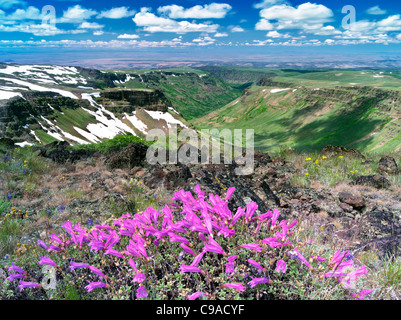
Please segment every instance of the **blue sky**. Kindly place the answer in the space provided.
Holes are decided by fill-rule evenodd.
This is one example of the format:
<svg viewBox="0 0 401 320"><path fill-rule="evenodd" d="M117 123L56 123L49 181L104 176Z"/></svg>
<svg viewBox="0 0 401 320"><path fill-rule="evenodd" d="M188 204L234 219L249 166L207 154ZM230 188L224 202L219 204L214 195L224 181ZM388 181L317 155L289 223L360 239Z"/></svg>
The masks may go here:
<svg viewBox="0 0 401 320"><path fill-rule="evenodd" d="M369 52L391 53L399 51L401 40L401 1L375 0L356 1L344 0L305 1L293 0L209 1L149 0L145 2L120 0L107 1L97 0L60 0L56 1L28 0L0 0L0 49L10 52L35 52L43 48L66 50L72 49L84 52L92 50L145 50L150 53L154 51L195 53L200 51L232 53L236 52L251 53L286 50L293 53L306 48L311 52L339 52L346 53ZM343 6L351 5L355 10L355 20L342 21L349 11L342 13Z"/></svg>

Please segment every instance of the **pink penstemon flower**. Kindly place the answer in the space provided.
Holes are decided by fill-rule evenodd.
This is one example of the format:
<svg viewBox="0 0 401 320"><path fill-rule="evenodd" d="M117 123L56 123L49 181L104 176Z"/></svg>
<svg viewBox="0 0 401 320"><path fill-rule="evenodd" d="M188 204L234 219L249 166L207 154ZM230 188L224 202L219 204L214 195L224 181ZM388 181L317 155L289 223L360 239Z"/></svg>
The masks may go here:
<svg viewBox="0 0 401 320"><path fill-rule="evenodd" d="M183 273L188 273L186 272L193 273L204 273L204 271L195 266L189 265L190 266L182 264L182 266L180 268L180 272Z"/></svg>
<svg viewBox="0 0 401 320"><path fill-rule="evenodd" d="M126 259L125 258L121 253L114 249L108 249L103 253L106 255L112 255L116 257L118 257L122 259Z"/></svg>
<svg viewBox="0 0 401 320"><path fill-rule="evenodd" d="M357 300L364 300L366 297L368 295L374 291L369 289L365 289L363 290L357 294L353 293L351 293L351 296Z"/></svg>
<svg viewBox="0 0 401 320"><path fill-rule="evenodd" d="M204 251L207 252L212 252L225 255L226 254L225 252L217 242L211 237L209 237L209 244L206 244L204 248Z"/></svg>
<svg viewBox="0 0 401 320"><path fill-rule="evenodd" d="M71 261L70 263L70 267L68 267L72 270L74 270L80 268L89 268L90 266L90 265L83 263L78 263Z"/></svg>
<svg viewBox="0 0 401 320"><path fill-rule="evenodd" d="M191 264L191 266L195 266L196 267L199 263L203 257L204 256L204 252L202 252L196 256Z"/></svg>
<svg viewBox="0 0 401 320"><path fill-rule="evenodd" d="M237 211L233 218L231 222L231 225L234 225L241 216L245 215L245 212L243 208L238 207Z"/></svg>
<svg viewBox="0 0 401 320"><path fill-rule="evenodd" d="M184 237L177 235L173 232L170 232L168 233L170 240L171 243L175 242L179 242L182 243L189 244L189 240Z"/></svg>
<svg viewBox="0 0 401 320"><path fill-rule="evenodd" d="M225 199L226 202L230 199L232 195L235 191L235 187L232 187L228 188Z"/></svg>
<svg viewBox="0 0 401 320"><path fill-rule="evenodd" d="M248 281L248 286L249 284L251 288L254 288L256 285L266 283L271 283L271 281L269 279L261 277L262 278L252 278L252 279L249 283Z"/></svg>
<svg viewBox="0 0 401 320"><path fill-rule="evenodd" d="M140 299L146 298L148 295L148 294L145 287L142 284L137 290L137 298Z"/></svg>
<svg viewBox="0 0 401 320"><path fill-rule="evenodd" d="M258 263L254 260L252 259L248 259L248 263L249 263L259 270L259 271L263 271L265 272L268 271L264 268Z"/></svg>
<svg viewBox="0 0 401 320"><path fill-rule="evenodd" d="M286 246L285 245L284 243L280 241L275 238L271 237L268 238L264 238L266 239L261 240L261 242L266 244L273 248L278 247Z"/></svg>
<svg viewBox="0 0 401 320"><path fill-rule="evenodd" d="M38 287L36 288L42 287L41 285L33 282L26 282L21 280L19 286L18 286L21 291L26 288L33 287Z"/></svg>
<svg viewBox="0 0 401 320"><path fill-rule="evenodd" d="M86 286L85 285L85 289L87 289L88 293L97 288L102 288L109 287L109 285L105 283L101 282L91 282L87 281L90 283Z"/></svg>
<svg viewBox="0 0 401 320"><path fill-rule="evenodd" d="M273 209L273 212L271 220L271 227L273 230L274 226L275 228L276 222L280 214L278 209Z"/></svg>
<svg viewBox="0 0 401 320"><path fill-rule="evenodd" d="M183 243L180 244L182 245L180 245L183 250L188 253L195 256L195 253L190 247Z"/></svg>
<svg viewBox="0 0 401 320"><path fill-rule="evenodd" d="M26 272L21 268L15 265L13 261L12 263L12 266L7 269L10 271L14 271L18 273L14 274L8 273L9 277L7 279L7 280L12 281L16 279L19 279L26 278Z"/></svg>
<svg viewBox="0 0 401 320"><path fill-rule="evenodd" d="M55 262L54 262L47 256L43 256L40 258L39 265L47 265L52 266L57 268L58 267Z"/></svg>
<svg viewBox="0 0 401 320"><path fill-rule="evenodd" d="M58 247L53 245L54 244L51 244L48 249L49 252L54 251L58 252L61 251L62 251L62 249ZM66 246L67 245L70 243L66 242Z"/></svg>
<svg viewBox="0 0 401 320"><path fill-rule="evenodd" d="M268 210L266 213L262 214L259 215L258 218L259 221L262 222L272 217L273 214L272 211Z"/></svg>
<svg viewBox="0 0 401 320"><path fill-rule="evenodd" d="M108 277L102 273L99 269L91 265L90 264L89 268L91 271L95 273L102 278L103 278L107 279Z"/></svg>
<svg viewBox="0 0 401 320"><path fill-rule="evenodd" d="M246 207L247 207L245 215L246 217L246 221L251 221L251 219L256 210L257 210L258 206L255 201L252 202L247 204Z"/></svg>
<svg viewBox="0 0 401 320"><path fill-rule="evenodd" d="M246 248L244 249L249 249L259 252L263 251L262 250L262 249L259 245L259 244L250 243L248 244L241 245L238 247Z"/></svg>
<svg viewBox="0 0 401 320"><path fill-rule="evenodd" d="M343 287L347 289L351 289L355 286L357 279L361 276L366 274L367 273L366 266L363 266L347 274L344 278L340 279L339 280L343 286Z"/></svg>
<svg viewBox="0 0 401 320"><path fill-rule="evenodd" d="M10 271L14 271L22 274L26 274L26 272L20 267L15 265L13 261L12 264L12 266L7 269Z"/></svg>
<svg viewBox="0 0 401 320"><path fill-rule="evenodd" d="M199 292L195 292L195 293L188 295L187 296L188 300L194 300L200 297L202 297L203 299L203 297L208 295L207 293Z"/></svg>
<svg viewBox="0 0 401 320"><path fill-rule="evenodd" d="M287 265L284 260L280 259L281 260L277 261L276 268L276 272L281 273L279 272L284 273L285 273L287 268Z"/></svg>
<svg viewBox="0 0 401 320"><path fill-rule="evenodd" d="M133 282L141 283L142 282L146 279L146 276L142 273L139 272L134 261L130 257L129 262L129 263L134 270L135 272L135 276L133 278Z"/></svg>
<svg viewBox="0 0 401 320"><path fill-rule="evenodd" d="M27 277L23 274L19 274L17 273L15 274L9 274L9 277L6 278L6 280L11 281L13 281L17 279L22 279Z"/></svg>
<svg viewBox="0 0 401 320"><path fill-rule="evenodd" d="M38 239L38 245L47 251L49 248L42 240Z"/></svg>
<svg viewBox="0 0 401 320"><path fill-rule="evenodd" d="M304 257L301 253L300 254L297 248L294 248L294 250L288 252L291 258L295 258L302 262L302 263L310 268L312 268L312 267L309 263Z"/></svg>
<svg viewBox="0 0 401 320"><path fill-rule="evenodd" d="M312 255L311 258L315 261L325 261L328 260L324 258L317 255Z"/></svg>
<svg viewBox="0 0 401 320"><path fill-rule="evenodd" d="M235 270L235 266L234 261L236 260L237 256L238 255L234 255L227 258L228 262L229 261L226 265L225 273L226 273L229 278L233 272L234 274Z"/></svg>
<svg viewBox="0 0 401 320"><path fill-rule="evenodd" d="M224 284L219 287L222 287L231 288L242 292L246 290L246 287L242 284L244 283L226 283L228 284Z"/></svg>

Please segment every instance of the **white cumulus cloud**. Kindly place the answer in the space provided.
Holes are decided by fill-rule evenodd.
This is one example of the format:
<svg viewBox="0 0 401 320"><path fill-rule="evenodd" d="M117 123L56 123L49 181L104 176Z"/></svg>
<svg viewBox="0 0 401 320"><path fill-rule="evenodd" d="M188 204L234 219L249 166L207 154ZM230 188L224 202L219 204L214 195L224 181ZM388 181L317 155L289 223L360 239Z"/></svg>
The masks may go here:
<svg viewBox="0 0 401 320"><path fill-rule="evenodd" d="M273 20L278 22L275 25L277 29L317 29L323 27L323 25L331 20L334 15L332 10L323 5L308 2L302 4L297 7L293 7L285 4L273 6L269 8L261 9L260 14L261 18L269 21Z"/></svg>
<svg viewBox="0 0 401 320"><path fill-rule="evenodd" d="M122 34L117 37L120 39L138 39L139 37L139 35L135 34L128 34L124 33L126 34Z"/></svg>
<svg viewBox="0 0 401 320"><path fill-rule="evenodd" d="M136 14L133 20L138 27L143 27L144 31L153 33L158 32L171 32L180 34L190 32L198 32L215 33L219 27L219 25L215 24L194 23L186 21L181 21L179 22L168 18L160 17L156 16L155 14L151 13L149 8L141 8L140 12Z"/></svg>
<svg viewBox="0 0 401 320"><path fill-rule="evenodd" d="M124 6L122 7L113 8L109 10L104 10L96 17L100 19L100 18L119 19L129 17L134 15L137 12L134 10L129 10L129 8Z"/></svg>
<svg viewBox="0 0 401 320"><path fill-rule="evenodd" d="M158 8L158 13L163 14L167 16L172 19L190 19L188 18L197 19L212 19L210 18L219 19L224 18L226 15L232 8L229 4L221 3L210 3L212 4L201 6L203 5L197 5L193 7L187 9L181 6L176 5L172 5L164 6Z"/></svg>
<svg viewBox="0 0 401 320"><path fill-rule="evenodd" d="M74 5L76 6L70 7L65 11L63 12L63 16L60 18L58 22L63 23L77 23L82 22L89 19L93 16L99 13L95 10L83 8L83 7L79 5Z"/></svg>
<svg viewBox="0 0 401 320"><path fill-rule="evenodd" d="M383 15L387 13L387 11L382 9L377 5L377 6L372 7L367 10L366 13L372 15Z"/></svg>

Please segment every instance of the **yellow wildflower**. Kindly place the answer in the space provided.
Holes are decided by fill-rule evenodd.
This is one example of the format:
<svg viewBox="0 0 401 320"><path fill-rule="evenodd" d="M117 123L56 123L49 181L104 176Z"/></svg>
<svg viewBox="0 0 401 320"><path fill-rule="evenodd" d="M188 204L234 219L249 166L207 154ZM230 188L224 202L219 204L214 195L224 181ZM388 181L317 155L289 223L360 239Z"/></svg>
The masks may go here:
<svg viewBox="0 0 401 320"><path fill-rule="evenodd" d="M339 156L340 159L343 159L343 156Z"/></svg>
<svg viewBox="0 0 401 320"><path fill-rule="evenodd" d="M305 159L305 161L309 161L313 160L309 157Z"/></svg>
<svg viewBox="0 0 401 320"><path fill-rule="evenodd" d="M327 159L327 156L324 156L323 154L322 159Z"/></svg>

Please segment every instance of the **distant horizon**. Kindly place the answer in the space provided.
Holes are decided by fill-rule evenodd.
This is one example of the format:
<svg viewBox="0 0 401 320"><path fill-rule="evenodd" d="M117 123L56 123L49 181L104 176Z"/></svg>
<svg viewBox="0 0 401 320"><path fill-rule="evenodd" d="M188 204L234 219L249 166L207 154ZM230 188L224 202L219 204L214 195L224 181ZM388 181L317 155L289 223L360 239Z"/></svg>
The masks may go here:
<svg viewBox="0 0 401 320"><path fill-rule="evenodd" d="M77 50L58 52L45 52L34 54L32 52L16 53L0 54L0 63L19 64L32 64L77 66L86 68L105 69L147 69L181 67L196 67L209 65L224 66L238 66L260 68L269 68L330 69L401 69L401 54L376 53L364 54L351 53L343 54L298 54L294 53L246 54L239 54L228 56L223 53L210 55L206 52L195 55L184 52L178 53L152 52L145 55L143 51L118 51L118 54L109 50L101 51L84 52Z"/></svg>

